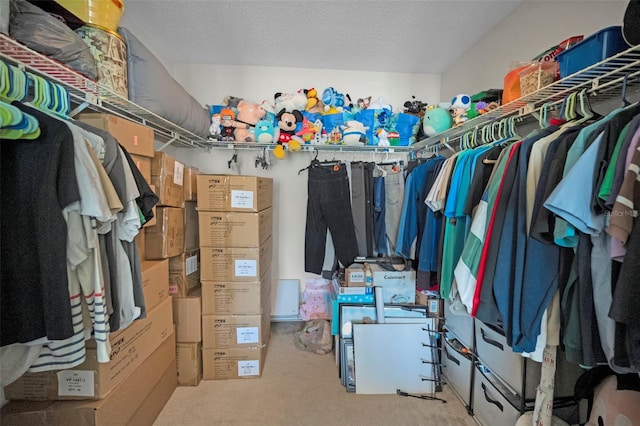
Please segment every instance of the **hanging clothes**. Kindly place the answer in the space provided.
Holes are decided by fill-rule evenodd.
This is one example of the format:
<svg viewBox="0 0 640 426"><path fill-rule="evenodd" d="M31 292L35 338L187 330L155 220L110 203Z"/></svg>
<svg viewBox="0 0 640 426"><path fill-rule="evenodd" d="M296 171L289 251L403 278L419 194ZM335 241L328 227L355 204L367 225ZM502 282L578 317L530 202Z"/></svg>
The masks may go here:
<svg viewBox="0 0 640 426"><path fill-rule="evenodd" d="M1 345L29 342L43 337L52 340L64 340L74 335L66 264L67 227L62 212L65 207L80 200L80 196L74 164L72 135L66 124L30 107L14 102L15 106L37 118L42 134L36 139L28 141L18 140L6 140L0 143L2 180L1 202L3 206L12 206L3 210L1 225L1 241L3 260L0 268L3 291L1 315L2 324Z"/></svg>

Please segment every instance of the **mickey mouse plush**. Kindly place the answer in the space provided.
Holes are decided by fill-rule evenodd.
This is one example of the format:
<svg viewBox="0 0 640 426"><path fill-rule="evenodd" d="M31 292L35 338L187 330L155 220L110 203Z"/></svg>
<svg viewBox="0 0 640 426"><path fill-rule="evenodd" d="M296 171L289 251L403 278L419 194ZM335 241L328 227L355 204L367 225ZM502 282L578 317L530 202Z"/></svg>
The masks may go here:
<svg viewBox="0 0 640 426"><path fill-rule="evenodd" d="M301 148L300 138L295 135L297 123L303 120L302 114L299 110L295 109L290 112L286 111L286 109L281 109L276 116L278 122L279 134L277 142L277 145L274 150L274 156L279 159L285 159L285 149L292 151L299 151Z"/></svg>

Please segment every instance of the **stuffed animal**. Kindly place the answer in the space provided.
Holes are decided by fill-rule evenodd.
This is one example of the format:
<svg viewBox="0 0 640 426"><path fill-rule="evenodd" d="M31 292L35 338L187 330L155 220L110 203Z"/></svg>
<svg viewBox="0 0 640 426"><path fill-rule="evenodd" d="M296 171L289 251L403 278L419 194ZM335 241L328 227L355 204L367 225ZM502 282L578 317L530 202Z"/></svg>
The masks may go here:
<svg viewBox="0 0 640 426"><path fill-rule="evenodd" d="M313 123L309 122L306 117L303 117L301 129L294 134L302 139L303 143L307 144L311 143L312 139L313 139L316 132L316 129Z"/></svg>
<svg viewBox="0 0 640 426"><path fill-rule="evenodd" d="M255 128L255 138L257 142L262 143L272 143L274 140L275 131L273 123L271 120L261 120L256 123Z"/></svg>
<svg viewBox="0 0 640 426"><path fill-rule="evenodd" d="M384 128L380 128L377 130L378 142L378 146L383 147L388 147L390 146L390 142L388 138L388 133Z"/></svg>
<svg viewBox="0 0 640 426"><path fill-rule="evenodd" d="M301 112L296 109L290 112L285 109L281 109L276 116L278 121L279 135L277 141L277 145L274 150L274 156L279 159L285 159L285 149L291 151L299 151L301 148L301 141L295 134L295 130L298 122L302 121L303 117Z"/></svg>
<svg viewBox="0 0 640 426"><path fill-rule="evenodd" d="M424 115L427 105L427 103L417 100L415 96L412 96L412 100L404 102L405 113L408 113L420 116Z"/></svg>
<svg viewBox="0 0 640 426"><path fill-rule="evenodd" d="M233 140L234 136L235 111L231 108L223 108L220 112L220 139L224 141Z"/></svg>
<svg viewBox="0 0 640 426"><path fill-rule="evenodd" d="M322 105L318 96L317 90L314 87L309 89L305 89L304 92L307 97L307 103L305 107L305 111L310 112L316 112L320 113L323 109L323 105Z"/></svg>
<svg viewBox="0 0 640 426"><path fill-rule="evenodd" d="M349 145L362 145L366 140L366 132L369 128L362 123L358 121L354 120L349 120L343 125L341 125L342 131L342 139L344 144Z"/></svg>
<svg viewBox="0 0 640 426"><path fill-rule="evenodd" d="M234 127L234 139L239 142L256 142L254 128L257 122L261 120L265 117L266 113L265 109L256 103L248 101L243 99L239 101L236 108L237 110Z"/></svg>
<svg viewBox="0 0 640 426"><path fill-rule="evenodd" d="M444 108L436 107L437 108L427 109L422 123L424 134L428 137L432 137L452 127L453 121L449 110Z"/></svg>
<svg viewBox="0 0 640 426"><path fill-rule="evenodd" d="M305 110L307 103L307 96L303 93L286 93L278 92L274 94L275 107L275 111L280 111L283 109L288 112L292 112L294 110L302 111Z"/></svg>
<svg viewBox="0 0 640 426"><path fill-rule="evenodd" d="M345 104L345 95L339 92L332 87L328 87L323 91L322 98L322 102L324 105L324 114L334 114L342 112L344 108Z"/></svg>
<svg viewBox="0 0 640 426"><path fill-rule="evenodd" d="M326 131L324 128L322 120L318 118L314 121L313 126L315 131L313 139L311 140L311 144L316 145L320 145L326 143ZM324 132L325 138L324 142L322 136Z"/></svg>
<svg viewBox="0 0 640 426"><path fill-rule="evenodd" d="M459 94L452 99L451 104L452 113L453 121L453 127L459 126L468 120L467 113L471 106L471 99L469 95L463 94Z"/></svg>
<svg viewBox="0 0 640 426"><path fill-rule="evenodd" d="M221 122L220 115L221 114L217 113L212 115L211 120L211 124L209 130L211 136L216 139L220 138L221 130Z"/></svg>

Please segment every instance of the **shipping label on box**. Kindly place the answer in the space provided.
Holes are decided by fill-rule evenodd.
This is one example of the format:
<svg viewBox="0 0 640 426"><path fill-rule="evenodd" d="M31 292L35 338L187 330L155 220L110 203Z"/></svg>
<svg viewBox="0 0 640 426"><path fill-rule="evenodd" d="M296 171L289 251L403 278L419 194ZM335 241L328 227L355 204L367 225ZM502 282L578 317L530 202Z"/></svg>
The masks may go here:
<svg viewBox="0 0 640 426"><path fill-rule="evenodd" d="M151 128L114 115L103 113L84 113L79 115L79 120L100 129L105 130L113 136L130 154L134 154L146 157L154 157L154 132Z"/></svg>
<svg viewBox="0 0 640 426"><path fill-rule="evenodd" d="M353 286L358 287L365 286L365 279L364 272L362 264L357 263L351 265L345 269L345 281L344 285L348 287Z"/></svg>
<svg viewBox="0 0 640 426"><path fill-rule="evenodd" d="M222 246L231 247L258 247L262 244L271 236L273 227L273 208L268 208L256 213L238 212L226 212L220 211L216 212L206 211L199 212L198 216L199 224L199 236L200 246L205 246L218 247Z"/></svg>
<svg viewBox="0 0 640 426"><path fill-rule="evenodd" d="M258 248L240 248L218 247L201 247L201 281L244 281L246 282L257 281L270 268L272 259L272 238L268 238L266 242Z"/></svg>
<svg viewBox="0 0 640 426"><path fill-rule="evenodd" d="M405 271L390 271L383 268L379 264L371 263L370 266L373 273L373 282L374 286L382 286L383 298L384 303L397 304L415 304L416 274L415 270Z"/></svg>
<svg viewBox="0 0 640 426"><path fill-rule="evenodd" d="M177 256L183 253L184 241L184 209L168 207L158 207L156 212L157 222L154 226L146 227L146 259L162 259Z"/></svg>
<svg viewBox="0 0 640 426"><path fill-rule="evenodd" d="M156 152L151 163L152 184L156 185L159 198L158 206L184 207L184 191L183 187L184 175L184 165L166 153L162 152Z"/></svg>
<svg viewBox="0 0 640 426"><path fill-rule="evenodd" d="M141 263L142 284L146 310L151 310L169 296L169 263L166 259L159 261L146 261Z"/></svg>
<svg viewBox="0 0 640 426"><path fill-rule="evenodd" d="M269 270L261 280L254 282L222 282L204 281L202 284L202 307L203 315L218 314L260 314L270 302L271 278Z"/></svg>
<svg viewBox="0 0 640 426"><path fill-rule="evenodd" d="M171 258L169 258L169 293L173 296L185 297L191 293L196 288L200 286L200 251L196 249Z"/></svg>
<svg viewBox="0 0 640 426"><path fill-rule="evenodd" d="M202 378L202 354L201 343L197 342L198 343L176 343L177 382L180 386L197 386L200 382Z"/></svg>
<svg viewBox="0 0 640 426"><path fill-rule="evenodd" d="M259 378L262 373L267 349L267 345L256 348L237 348L215 349L203 349L203 379L209 380L245 379L248 378Z"/></svg>
<svg viewBox="0 0 640 426"><path fill-rule="evenodd" d="M226 175L205 175L201 174L197 176L198 188L198 211L249 211L258 212L264 209L272 206L273 180L269 178L250 176Z"/></svg>
<svg viewBox="0 0 640 426"><path fill-rule="evenodd" d="M202 315L202 339L203 347L208 349L219 348L260 347L268 341L270 330L270 306L268 303L262 314L256 315Z"/></svg>
<svg viewBox="0 0 640 426"><path fill-rule="evenodd" d="M146 318L136 320L126 329L110 334L111 353L109 363L98 363L95 342L91 340L86 341L87 351L85 362L74 368L66 370L58 377L58 372L27 373L12 383L5 387L5 398L32 400L99 399L104 398L134 371L168 338L173 335L173 320L171 299L167 298L148 313ZM91 383L88 377L93 375L93 389L90 389ZM81 373L76 375L70 371L77 371Z"/></svg>

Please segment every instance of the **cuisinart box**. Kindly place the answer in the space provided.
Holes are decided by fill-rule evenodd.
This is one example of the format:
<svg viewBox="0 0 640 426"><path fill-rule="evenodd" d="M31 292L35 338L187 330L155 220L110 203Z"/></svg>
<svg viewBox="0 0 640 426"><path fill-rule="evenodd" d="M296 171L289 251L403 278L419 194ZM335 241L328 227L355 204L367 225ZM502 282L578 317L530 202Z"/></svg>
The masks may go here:
<svg viewBox="0 0 640 426"><path fill-rule="evenodd" d="M415 290L416 274L415 270L401 271L387 270L376 264L371 262L370 267L373 274L373 286L382 286L383 298L384 303L399 304L411 304L415 303Z"/></svg>

